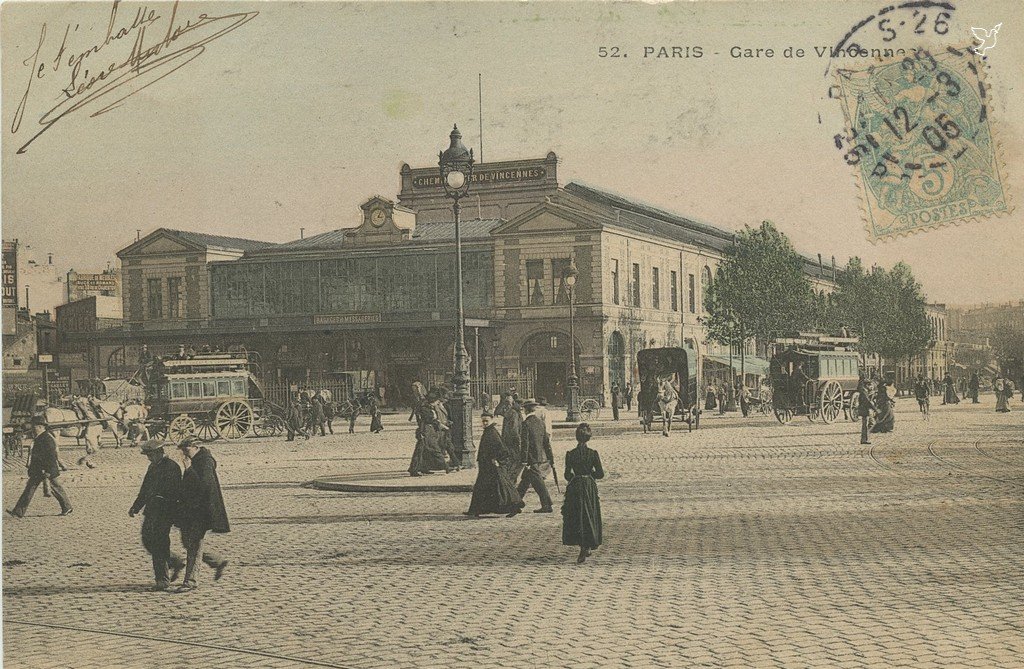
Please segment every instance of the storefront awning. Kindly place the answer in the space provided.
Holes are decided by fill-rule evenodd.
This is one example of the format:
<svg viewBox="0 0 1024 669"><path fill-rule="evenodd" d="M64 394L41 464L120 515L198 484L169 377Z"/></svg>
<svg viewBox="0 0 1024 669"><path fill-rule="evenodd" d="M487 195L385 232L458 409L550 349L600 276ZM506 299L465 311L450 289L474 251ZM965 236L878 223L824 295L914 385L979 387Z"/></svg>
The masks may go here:
<svg viewBox="0 0 1024 669"><path fill-rule="evenodd" d="M743 357L743 368L745 373L761 376L768 376L769 365L768 361L756 356L749 355ZM704 359L709 360L726 367L730 367L730 359L728 356L714 355L705 355ZM739 356L733 356L731 360L732 366L736 373L739 373L741 366L741 360Z"/></svg>

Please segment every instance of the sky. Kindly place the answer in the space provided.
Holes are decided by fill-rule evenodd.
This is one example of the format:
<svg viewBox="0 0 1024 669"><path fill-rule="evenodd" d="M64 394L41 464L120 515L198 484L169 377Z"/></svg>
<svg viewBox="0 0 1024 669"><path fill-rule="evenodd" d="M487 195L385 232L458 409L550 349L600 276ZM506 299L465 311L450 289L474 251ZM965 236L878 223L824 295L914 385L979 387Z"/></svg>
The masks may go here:
<svg viewBox="0 0 1024 669"><path fill-rule="evenodd" d="M808 256L862 257L868 264L910 263L930 301L958 304L1024 299L1022 184L1024 169L1024 51L1017 35L1024 26L1024 4L994 0L952 9L895 10L880 28L882 2L504 3L181 3L122 3L111 21L113 2L2 4L2 234L52 251L61 270L99 271L136 237L162 226L280 242L359 223L359 205L373 195L397 197L400 165L433 166L454 122L460 123L466 144L481 153L478 75L482 78L483 154L485 162L558 155L560 182L583 182L730 230L771 219ZM838 102L827 95L836 67L853 67L863 60L818 58L814 48L833 45L868 16L876 16L851 38L866 48L971 45L970 27L1002 25L996 47L986 51L992 127L1003 157L1003 184L1015 209L1012 213L872 244L865 230L857 177L833 142L845 123ZM139 77L104 93L104 70L164 41L171 26L182 34L147 59ZM734 58L732 48L773 50L773 57ZM786 58L785 48L805 49L803 58ZM184 49L203 35L213 38L197 49Z"/></svg>

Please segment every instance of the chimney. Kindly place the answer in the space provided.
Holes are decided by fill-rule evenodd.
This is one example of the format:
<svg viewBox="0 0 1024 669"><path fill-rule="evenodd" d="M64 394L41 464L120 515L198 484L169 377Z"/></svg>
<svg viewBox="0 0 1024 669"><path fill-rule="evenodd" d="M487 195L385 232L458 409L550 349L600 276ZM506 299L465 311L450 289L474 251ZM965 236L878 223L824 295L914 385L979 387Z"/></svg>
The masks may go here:
<svg viewBox="0 0 1024 669"><path fill-rule="evenodd" d="M832 269L832 279L833 281L837 280L837 273L835 256L833 255L831 259Z"/></svg>
<svg viewBox="0 0 1024 669"><path fill-rule="evenodd" d="M819 273L819 277L824 275L823 274L823 269L822 254L818 252L817 256L818 260Z"/></svg>

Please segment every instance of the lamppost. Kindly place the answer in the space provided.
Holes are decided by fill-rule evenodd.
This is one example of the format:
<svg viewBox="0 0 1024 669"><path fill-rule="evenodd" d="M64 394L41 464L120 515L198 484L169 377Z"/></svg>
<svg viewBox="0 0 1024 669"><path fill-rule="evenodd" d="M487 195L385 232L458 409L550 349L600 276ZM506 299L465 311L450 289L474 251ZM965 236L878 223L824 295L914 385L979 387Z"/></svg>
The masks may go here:
<svg viewBox="0 0 1024 669"><path fill-rule="evenodd" d="M468 352L465 345L461 231L460 226L460 200L468 194L474 161L472 150L463 146L461 134L456 124L450 134L450 147L439 154L440 178L446 195L452 199L455 228L456 254L456 338L453 380L454 394L449 403L449 413L453 421L453 441L460 451L462 468L473 468L475 463L472 416L472 400L469 389L470 378Z"/></svg>
<svg viewBox="0 0 1024 669"><path fill-rule="evenodd" d="M574 287L579 274L574 259L570 259L570 266L565 270L564 280L568 289L569 305L569 352L570 362L567 389L567 407L566 422L580 422L579 405L579 379L577 373L575 361L574 314Z"/></svg>

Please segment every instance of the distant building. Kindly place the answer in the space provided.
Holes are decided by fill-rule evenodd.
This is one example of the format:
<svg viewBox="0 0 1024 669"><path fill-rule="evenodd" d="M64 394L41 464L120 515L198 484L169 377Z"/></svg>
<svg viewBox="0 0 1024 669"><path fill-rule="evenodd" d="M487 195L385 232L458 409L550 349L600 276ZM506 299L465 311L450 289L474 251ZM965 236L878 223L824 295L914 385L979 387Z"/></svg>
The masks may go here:
<svg viewBox="0 0 1024 669"><path fill-rule="evenodd" d="M66 283L67 289L65 303L72 302L91 296L121 298L121 277L119 268L105 270L99 273L80 273L73 270L69 271L66 276Z"/></svg>
<svg viewBox="0 0 1024 669"><path fill-rule="evenodd" d="M96 350L90 344L90 338L98 331L121 327L123 323L122 301L120 297L106 296L90 296L56 307L56 338L59 351L57 358L58 368L73 382L81 379L108 376L96 356Z"/></svg>
<svg viewBox="0 0 1024 669"><path fill-rule="evenodd" d="M950 307L950 314L951 330L954 338L958 341L968 341L973 337L991 337L998 330L1002 328L1024 333L1024 300L1014 302L996 303Z"/></svg>
<svg viewBox="0 0 1024 669"><path fill-rule="evenodd" d="M948 371L958 377L963 371L958 372L954 360L954 343L950 338L950 331L948 325L948 316L946 304L926 304L926 316L930 326L931 336L927 350L909 360L896 361L896 379L898 383L908 383L920 376L930 379L942 379Z"/></svg>

